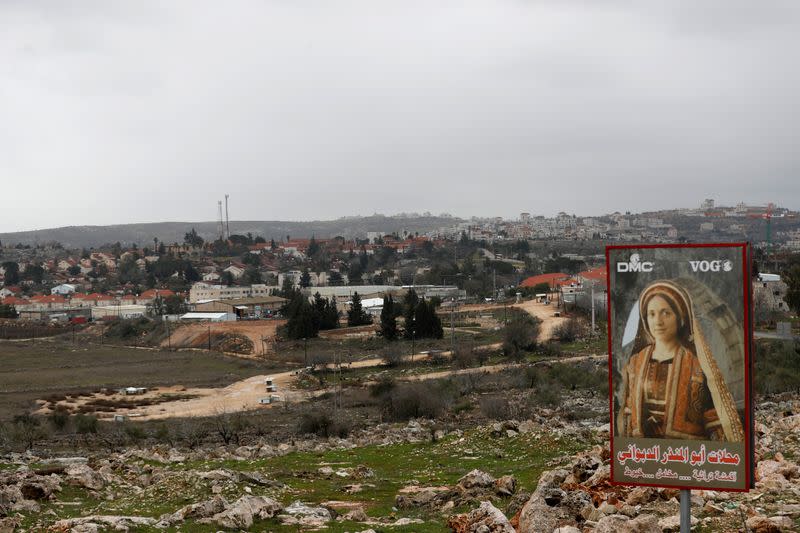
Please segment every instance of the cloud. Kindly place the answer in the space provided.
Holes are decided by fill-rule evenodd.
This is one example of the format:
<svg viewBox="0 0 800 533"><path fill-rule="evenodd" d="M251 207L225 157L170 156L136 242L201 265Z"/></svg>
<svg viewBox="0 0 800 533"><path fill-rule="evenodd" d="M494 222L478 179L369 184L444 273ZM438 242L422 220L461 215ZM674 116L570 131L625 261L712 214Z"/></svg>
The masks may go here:
<svg viewBox="0 0 800 533"><path fill-rule="evenodd" d="M198 2L3 3L0 13L0 122L0 175L21 200L8 207L7 230L71 224L214 218L217 199L228 192L236 219L320 219L360 213L432 210L463 215L551 214L563 209L585 214L694 205L708 195L727 202L777 202L798 208L797 95L800 79L794 64L800 9L791 2L671 2L660 7L625 1L374 2Z"/></svg>

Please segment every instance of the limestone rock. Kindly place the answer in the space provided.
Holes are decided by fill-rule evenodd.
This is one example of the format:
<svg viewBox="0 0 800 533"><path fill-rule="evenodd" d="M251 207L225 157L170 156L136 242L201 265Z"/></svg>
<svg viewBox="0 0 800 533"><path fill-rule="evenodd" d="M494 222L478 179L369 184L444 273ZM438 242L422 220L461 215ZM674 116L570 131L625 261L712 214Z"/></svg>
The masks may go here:
<svg viewBox="0 0 800 533"><path fill-rule="evenodd" d="M482 502L478 508L466 514L458 515L451 517L448 521L448 526L456 533L476 533L480 531L482 533L515 533L515 531L504 514L489 502Z"/></svg>
<svg viewBox="0 0 800 533"><path fill-rule="evenodd" d="M314 507L308 506L298 501L296 501L289 506L285 508L281 514L281 522L288 525L321 526L333 519L330 511L323 507Z"/></svg>
<svg viewBox="0 0 800 533"><path fill-rule="evenodd" d="M600 519L595 526L595 533L661 533L662 530L656 517L652 515L642 515L634 519L628 517L623 515L615 514Z"/></svg>
<svg viewBox="0 0 800 533"><path fill-rule="evenodd" d="M66 481L69 485L83 487L92 490L100 490L105 486L105 481L101 475L86 464L71 464L65 468Z"/></svg>
<svg viewBox="0 0 800 533"><path fill-rule="evenodd" d="M518 533L551 533L556 527L561 516L556 509L547 505L542 498L536 496L532 496L522 509L519 516L519 522Z"/></svg>
<svg viewBox="0 0 800 533"><path fill-rule="evenodd" d="M476 488L484 489L493 487L495 481L493 477L486 473L477 469L474 469L457 481L457 486L466 491Z"/></svg>
<svg viewBox="0 0 800 533"><path fill-rule="evenodd" d="M255 517L263 519L272 517L281 510L281 505L273 499L262 496L255 496L247 495L240 498L226 509L207 520L220 526L227 529L247 529L251 527Z"/></svg>
<svg viewBox="0 0 800 533"><path fill-rule="evenodd" d="M495 480L494 485L495 491L498 495L505 496L510 496L514 494L516 490L516 480L514 476L510 475L505 475Z"/></svg>
<svg viewBox="0 0 800 533"><path fill-rule="evenodd" d="M174 513L166 517L162 517L162 520L166 520L169 524L182 521L186 519L192 519L207 518L223 512L228 504L222 497L216 496L214 498L185 506Z"/></svg>
<svg viewBox="0 0 800 533"><path fill-rule="evenodd" d="M99 526L103 526L102 531L127 531L130 529L139 529L142 527L152 527L156 525L156 520L148 517L128 516L106 515L94 515L85 517L66 519L57 521L53 526L54 531L72 531L79 530L87 531L98 530Z"/></svg>
<svg viewBox="0 0 800 533"><path fill-rule="evenodd" d="M658 526L660 527L660 531L667 532L676 532L680 531L680 515L671 515L673 516L665 517L658 521ZM697 525L698 521L696 517L692 516L690 520L691 527Z"/></svg>

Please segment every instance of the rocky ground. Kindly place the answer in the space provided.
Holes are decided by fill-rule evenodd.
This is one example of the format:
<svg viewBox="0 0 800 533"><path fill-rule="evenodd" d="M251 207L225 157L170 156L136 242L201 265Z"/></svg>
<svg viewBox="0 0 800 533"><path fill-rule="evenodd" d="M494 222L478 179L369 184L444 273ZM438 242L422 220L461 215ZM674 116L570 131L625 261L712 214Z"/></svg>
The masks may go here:
<svg viewBox="0 0 800 533"><path fill-rule="evenodd" d="M530 420L498 422L475 428L446 428L424 419L400 425L383 424L344 438L298 440L291 442L181 450L165 446L130 449L122 453L100 452L74 457L40 451L0 456L0 532L188 531L292 531L314 529L349 531L561 532L647 532L678 531L678 505L676 490L616 487L609 484L608 425L601 420L568 421L544 409ZM800 423L800 400L786 395L758 405L757 485L750 493L692 492L693 523L696 531L738 531L767 532L800 530ZM604 399L572 399L587 409Z"/></svg>

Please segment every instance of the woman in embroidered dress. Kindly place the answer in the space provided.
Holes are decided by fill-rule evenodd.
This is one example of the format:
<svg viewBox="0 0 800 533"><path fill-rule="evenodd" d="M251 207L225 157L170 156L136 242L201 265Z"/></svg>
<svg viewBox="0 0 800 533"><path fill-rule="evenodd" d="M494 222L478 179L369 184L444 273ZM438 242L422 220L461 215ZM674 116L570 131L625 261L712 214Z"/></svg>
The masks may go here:
<svg viewBox="0 0 800 533"><path fill-rule="evenodd" d="M743 442L744 436L741 421L730 393L695 318L689 294L678 282L667 280L659 280L648 285L642 292L639 299L640 322L637 338L648 343L630 358L623 371L623 398L620 412L617 417L617 435L635 437L713 440Z"/></svg>

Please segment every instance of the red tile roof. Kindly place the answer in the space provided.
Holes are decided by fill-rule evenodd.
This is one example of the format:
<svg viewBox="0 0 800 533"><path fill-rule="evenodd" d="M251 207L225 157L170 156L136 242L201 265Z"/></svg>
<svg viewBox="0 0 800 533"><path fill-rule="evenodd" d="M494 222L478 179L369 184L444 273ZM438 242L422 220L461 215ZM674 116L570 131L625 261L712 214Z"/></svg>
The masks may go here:
<svg viewBox="0 0 800 533"><path fill-rule="evenodd" d="M1 303L5 305L25 305L29 303L29 301L25 299L13 296L10 296L2 299Z"/></svg>
<svg viewBox="0 0 800 533"><path fill-rule="evenodd" d="M163 298L176 295L173 291L166 289L151 289L144 292L140 295L140 298L145 299L151 299L159 296Z"/></svg>
<svg viewBox="0 0 800 533"><path fill-rule="evenodd" d="M66 303L67 299L60 295L35 295L30 298L31 303Z"/></svg>
<svg viewBox="0 0 800 533"><path fill-rule="evenodd" d="M596 281L605 283L607 279L607 271L605 266L584 271L579 273L577 277L587 280Z"/></svg>
<svg viewBox="0 0 800 533"><path fill-rule="evenodd" d="M520 287L534 287L537 285L544 283L548 284L551 288L561 285L569 281L570 275L563 273L558 273L547 273L527 278L520 283Z"/></svg>

